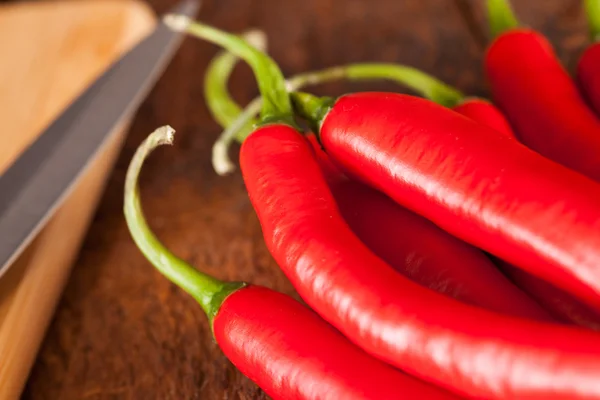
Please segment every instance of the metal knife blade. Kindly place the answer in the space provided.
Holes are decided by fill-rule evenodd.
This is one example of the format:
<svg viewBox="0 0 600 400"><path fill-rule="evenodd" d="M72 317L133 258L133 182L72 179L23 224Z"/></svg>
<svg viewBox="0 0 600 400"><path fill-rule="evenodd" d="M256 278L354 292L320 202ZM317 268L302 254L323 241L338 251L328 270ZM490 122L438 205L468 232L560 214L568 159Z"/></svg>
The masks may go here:
<svg viewBox="0 0 600 400"><path fill-rule="evenodd" d="M171 30L159 21L157 29L115 63L61 114L42 134L9 168L0 178L0 277L31 241L67 195L120 123L134 112L162 73L183 38L183 34ZM194 17L199 8L199 0L184 0L170 12Z"/></svg>

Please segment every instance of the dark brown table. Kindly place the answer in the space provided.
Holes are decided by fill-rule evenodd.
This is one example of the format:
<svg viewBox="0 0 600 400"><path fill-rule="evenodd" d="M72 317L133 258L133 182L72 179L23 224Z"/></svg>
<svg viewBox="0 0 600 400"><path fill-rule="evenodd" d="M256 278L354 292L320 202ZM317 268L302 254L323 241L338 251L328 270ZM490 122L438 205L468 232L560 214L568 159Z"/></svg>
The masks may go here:
<svg viewBox="0 0 600 400"><path fill-rule="evenodd" d="M249 202L239 171L228 177L217 177L210 165L210 147L221 130L208 114L203 98L203 73L218 48L189 37L138 113L45 340L24 393L24 399L261 399L266 395L232 366L213 341L205 316L194 301L160 275L146 262L128 235L122 214L122 194L125 170L136 146L156 127L169 123L179 131L175 147L159 149L146 164L141 182L143 204L153 230L176 253L206 272L225 279L246 280L294 295L293 289L271 258L263 243L260 226ZM480 0L206 0L199 18L218 27L238 32L254 26L264 29L270 37L269 50L287 75L336 64L361 61L379 61L407 63L434 74L470 94L487 95L480 62L487 42ZM579 0L513 0L521 20L551 36L563 60L571 71L582 47L586 44L587 34ZM245 64L237 68L230 85L238 101L247 103L257 92L253 78ZM312 89L317 94L337 94L358 90L403 90L391 84L359 84L335 83ZM176 2L172 0L149 0L156 12L163 12Z"/></svg>

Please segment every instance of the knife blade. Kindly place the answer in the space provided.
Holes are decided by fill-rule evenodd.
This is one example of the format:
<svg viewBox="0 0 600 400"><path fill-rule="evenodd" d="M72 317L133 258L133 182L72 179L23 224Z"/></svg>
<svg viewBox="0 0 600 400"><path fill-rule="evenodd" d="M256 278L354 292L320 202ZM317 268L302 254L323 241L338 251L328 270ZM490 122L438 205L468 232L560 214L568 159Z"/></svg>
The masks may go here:
<svg viewBox="0 0 600 400"><path fill-rule="evenodd" d="M31 241L67 196L99 152L120 123L133 114L162 73L183 38L183 34L171 30L160 21L154 31L117 61L63 112L20 156L0 178L0 277ZM169 12L193 17L199 10L199 0L184 0Z"/></svg>

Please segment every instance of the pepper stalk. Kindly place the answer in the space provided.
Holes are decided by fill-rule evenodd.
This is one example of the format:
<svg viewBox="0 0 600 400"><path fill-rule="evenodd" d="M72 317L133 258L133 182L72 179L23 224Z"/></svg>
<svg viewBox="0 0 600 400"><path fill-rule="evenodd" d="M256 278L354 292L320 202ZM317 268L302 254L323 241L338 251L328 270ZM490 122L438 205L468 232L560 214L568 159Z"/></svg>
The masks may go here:
<svg viewBox="0 0 600 400"><path fill-rule="evenodd" d="M309 122L316 137L320 140L319 134L321 126L327 114L330 110L335 102L334 98L326 96L322 97L318 97L305 92L296 91L289 94L291 99L296 113Z"/></svg>
<svg viewBox="0 0 600 400"><path fill-rule="evenodd" d="M590 32L591 37L592 41L596 41L600 42L600 0L585 0L584 4Z"/></svg>
<svg viewBox="0 0 600 400"><path fill-rule="evenodd" d="M254 47L237 35L231 34L208 25L195 21L184 15L168 14L163 17L163 22L172 30L189 34L208 41L224 48L247 62L253 71L263 101L258 126L273 123L285 123L297 129L293 111L286 87L284 76L277 64L272 58Z"/></svg>
<svg viewBox="0 0 600 400"><path fill-rule="evenodd" d="M458 90L446 84L438 79L415 68L399 64L387 63L355 63L341 66L337 66L297 75L287 80L287 90L296 91L308 85L314 85L340 79L347 79L352 81L387 80L406 86L426 98L444 106L451 108L457 106L465 100L466 96ZM214 57L207 71L205 78L206 86L210 85L213 89L205 92L206 101L211 113L225 130L213 146L213 166L218 175L224 175L233 171L235 167L228 156L228 148L234 140L241 144L249 132L249 128L258 122L253 117L260 111L261 103L261 98L257 97L242 112L227 90L227 78L238 58L226 53L222 53ZM238 109L237 113L229 111Z"/></svg>
<svg viewBox="0 0 600 400"><path fill-rule="evenodd" d="M509 0L487 0L487 11L490 28L490 33L493 38L511 29L518 27L519 23L515 15Z"/></svg>
<svg viewBox="0 0 600 400"><path fill-rule="evenodd" d="M161 243L149 228L142 211L138 185L138 178L142 167L145 160L153 150L159 146L173 143L175 131L169 126L163 126L149 135L138 148L128 167L125 184L124 203L124 211L126 222L132 237L137 246L154 267L172 282L192 296L200 305L208 317L212 328L214 318L222 304L229 295L245 286L245 283L237 282L223 282L197 270L175 255Z"/></svg>
<svg viewBox="0 0 600 400"><path fill-rule="evenodd" d="M204 93L208 106L209 111L215 120L222 126L228 125L242 113L242 110L238 104L230 98L227 88L227 83L238 59L236 55L226 50L223 50L215 56L208 66L204 81ZM252 29L243 34L242 38L260 51L265 51L267 44L267 38L264 32L257 29ZM243 140L252 130L257 121L241 126L236 133L240 138L237 140ZM259 107L255 114L261 111ZM223 99L230 99L228 102Z"/></svg>

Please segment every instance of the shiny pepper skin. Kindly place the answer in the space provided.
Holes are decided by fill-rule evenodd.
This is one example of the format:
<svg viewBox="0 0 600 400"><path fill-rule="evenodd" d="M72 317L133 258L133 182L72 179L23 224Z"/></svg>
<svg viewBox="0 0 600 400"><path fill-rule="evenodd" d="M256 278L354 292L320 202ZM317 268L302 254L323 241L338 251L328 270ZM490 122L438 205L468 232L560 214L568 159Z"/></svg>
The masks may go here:
<svg viewBox="0 0 600 400"><path fill-rule="evenodd" d="M434 399L457 399L452 394L401 372L368 355L350 342L311 310L290 297L263 287L251 285L231 294L224 302L214 320L213 327L216 340L226 356L238 369L261 387L271 398L284 400L341 399L411 399L415 398Z"/></svg>
<svg viewBox="0 0 600 400"><path fill-rule="evenodd" d="M540 155L512 139L430 101L402 94L363 92L340 97L324 119L320 132L321 141L328 155L350 175L385 193L403 206L425 217L456 237L545 279L596 307L600 307L600 201L600 188L599 184Z"/></svg>
<svg viewBox="0 0 600 400"><path fill-rule="evenodd" d="M315 154L338 206L341 214L352 230L373 252L396 270L421 285L469 304L477 305L490 310L516 316L549 321L553 319L549 314L505 277L481 251L453 237L422 217L400 206L381 193L367 186L349 179L334 165L319 145L314 135L310 134L307 138L314 150Z"/></svg>
<svg viewBox="0 0 600 400"><path fill-rule="evenodd" d="M506 118L498 108L490 102L483 99L476 98L474 99L468 99L456 106L452 108L456 112L484 125L492 128L503 134L512 136L513 132L512 128Z"/></svg>
<svg viewBox="0 0 600 400"><path fill-rule="evenodd" d="M555 317L564 322L577 324L590 329L600 330L600 315L568 293L525 271L501 260L495 260L499 267L507 276L530 296L552 313ZM453 109L461 114L466 116L507 136L516 140L516 135L503 115L491 102L475 100L467 101Z"/></svg>
<svg viewBox="0 0 600 400"><path fill-rule="evenodd" d="M310 145L296 130L286 125L273 124L258 129L245 140L240 151L241 168L250 199L259 219L268 249L305 302L353 342L372 355L411 374L461 394L479 398L526 398L533 399L600 398L600 336L594 332L507 316L466 305L423 287L398 273L371 252L351 231L343 220ZM376 109L383 113L382 97L406 101L402 95L363 93L342 98L326 118L322 133L332 134L332 122L338 127L344 125L344 115L355 120L363 114L367 129L382 133L381 122L394 123L394 117L378 118ZM366 144L373 139L364 133L351 142L364 153ZM479 127L476 123L460 116L460 128ZM367 168L372 174L374 167L356 159L357 169ZM449 123L454 121L428 118L431 123ZM340 130L337 134L355 136L348 130ZM425 110L432 115L440 114L437 108ZM502 135L489 135L498 138L493 145L498 145ZM415 134L428 136L425 128ZM480 132L473 132L474 137L485 138ZM362 114L368 105L370 112ZM452 116L459 115L445 109Z"/></svg>
<svg viewBox="0 0 600 400"><path fill-rule="evenodd" d="M578 90L577 86L560 63L547 39L535 31L524 29L517 29L508 31L497 37L488 49L485 59L485 70L494 101L504 112L517 133L519 141L539 153L595 180L600 180L600 120L588 106Z"/></svg>

